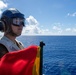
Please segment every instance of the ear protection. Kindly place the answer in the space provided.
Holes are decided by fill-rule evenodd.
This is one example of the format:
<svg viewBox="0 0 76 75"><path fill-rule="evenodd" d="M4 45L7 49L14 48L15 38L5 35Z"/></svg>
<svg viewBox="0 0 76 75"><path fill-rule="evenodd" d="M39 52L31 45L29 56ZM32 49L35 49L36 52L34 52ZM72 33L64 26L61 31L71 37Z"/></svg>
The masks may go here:
<svg viewBox="0 0 76 75"><path fill-rule="evenodd" d="M4 29L4 24L1 20L0 22L0 31L3 31Z"/></svg>
<svg viewBox="0 0 76 75"><path fill-rule="evenodd" d="M0 24L0 31L4 32L5 31L10 27L7 27L10 21L8 23L8 18L3 17L2 19L1 17ZM6 24L7 24L7 25L6 26Z"/></svg>

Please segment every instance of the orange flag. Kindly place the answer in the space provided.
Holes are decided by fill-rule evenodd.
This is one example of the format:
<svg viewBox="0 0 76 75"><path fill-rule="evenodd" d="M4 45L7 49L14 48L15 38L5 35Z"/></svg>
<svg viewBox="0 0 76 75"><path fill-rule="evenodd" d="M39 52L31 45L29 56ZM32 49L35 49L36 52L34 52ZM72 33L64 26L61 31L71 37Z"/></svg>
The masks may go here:
<svg viewBox="0 0 76 75"><path fill-rule="evenodd" d="M1 58L0 63L0 75L39 75L39 70L40 56L40 52L39 54L40 50L38 46L29 46L29 47L22 50L11 52L6 54Z"/></svg>

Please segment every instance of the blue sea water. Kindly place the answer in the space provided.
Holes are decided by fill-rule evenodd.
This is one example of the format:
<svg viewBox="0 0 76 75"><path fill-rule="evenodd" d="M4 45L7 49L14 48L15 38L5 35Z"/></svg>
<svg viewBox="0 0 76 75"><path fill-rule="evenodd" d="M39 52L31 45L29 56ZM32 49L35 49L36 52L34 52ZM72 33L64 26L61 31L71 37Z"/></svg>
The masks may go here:
<svg viewBox="0 0 76 75"><path fill-rule="evenodd" d="M43 52L43 75L76 75L76 36L21 36L17 38L18 40L22 41L22 42L26 48L27 47L30 45L39 45L40 41L42 41L46 44L43 49L44 49Z"/></svg>

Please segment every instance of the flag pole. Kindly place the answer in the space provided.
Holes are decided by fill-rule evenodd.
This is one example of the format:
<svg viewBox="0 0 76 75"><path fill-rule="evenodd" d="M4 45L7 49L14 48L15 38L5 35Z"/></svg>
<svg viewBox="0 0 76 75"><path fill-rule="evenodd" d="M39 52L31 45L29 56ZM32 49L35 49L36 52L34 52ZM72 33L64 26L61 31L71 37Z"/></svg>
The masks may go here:
<svg viewBox="0 0 76 75"><path fill-rule="evenodd" d="M43 46L45 46L45 43L42 41L41 40L39 47L40 45L40 70L39 71L40 75L42 75L43 63Z"/></svg>

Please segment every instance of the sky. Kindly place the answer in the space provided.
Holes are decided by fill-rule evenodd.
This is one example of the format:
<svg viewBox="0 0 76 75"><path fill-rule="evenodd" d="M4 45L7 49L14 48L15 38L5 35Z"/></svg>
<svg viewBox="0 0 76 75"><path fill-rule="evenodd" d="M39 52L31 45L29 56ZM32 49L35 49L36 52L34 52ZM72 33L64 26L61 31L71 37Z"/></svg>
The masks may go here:
<svg viewBox="0 0 76 75"><path fill-rule="evenodd" d="M76 35L76 0L0 0L0 17L2 13L2 12L7 9L10 8L15 8L19 10L20 12L24 14L26 19L25 22L25 26L23 30L22 35Z"/></svg>

